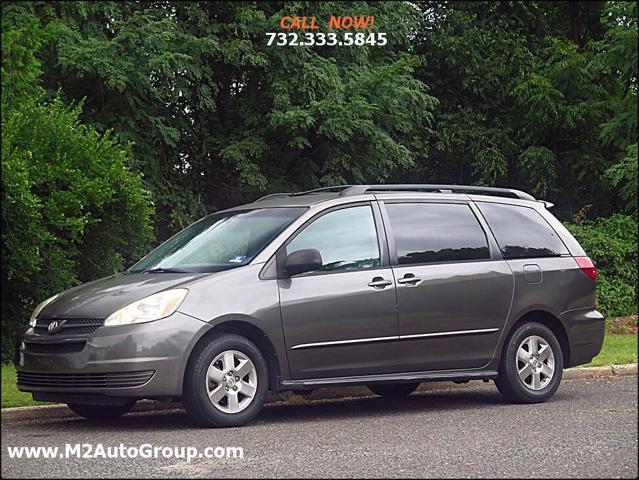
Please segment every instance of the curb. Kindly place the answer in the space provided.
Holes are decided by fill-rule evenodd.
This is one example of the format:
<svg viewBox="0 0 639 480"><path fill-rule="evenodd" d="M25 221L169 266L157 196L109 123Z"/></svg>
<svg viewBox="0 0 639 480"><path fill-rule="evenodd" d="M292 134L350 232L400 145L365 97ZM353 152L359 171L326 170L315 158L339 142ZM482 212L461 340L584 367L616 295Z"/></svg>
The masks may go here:
<svg viewBox="0 0 639 480"><path fill-rule="evenodd" d="M313 401L369 397L374 395L364 386L354 387L337 387L317 389L307 394L302 395L291 392L284 392L280 394L268 394L266 404L305 404ZM2 422L64 418L78 418L75 414L64 405L50 405L3 408L0 413ZM562 380L567 380L637 375L638 371L638 363L633 364L613 365L587 368L583 367L571 368L564 371ZM151 400L140 400L131 411L137 413L182 409L182 405L178 403L162 403ZM417 388L418 392L456 388L466 388L474 383L458 384L448 381L443 382L424 382Z"/></svg>
<svg viewBox="0 0 639 480"><path fill-rule="evenodd" d="M564 371L563 379L566 379L595 378L611 376L616 376L637 375L638 367L638 363L633 364L617 365L612 365L588 368L581 367L568 369Z"/></svg>

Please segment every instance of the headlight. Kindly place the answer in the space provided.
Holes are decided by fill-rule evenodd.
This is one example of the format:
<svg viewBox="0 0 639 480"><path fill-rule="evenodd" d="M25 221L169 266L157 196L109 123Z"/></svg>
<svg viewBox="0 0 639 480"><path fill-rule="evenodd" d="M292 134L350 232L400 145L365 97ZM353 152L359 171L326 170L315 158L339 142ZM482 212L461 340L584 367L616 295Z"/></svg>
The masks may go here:
<svg viewBox="0 0 639 480"><path fill-rule="evenodd" d="M104 323L105 326L110 326L143 323L158 320L167 317L174 313L183 301L189 291L186 289L173 289L154 294L126 306L108 316Z"/></svg>
<svg viewBox="0 0 639 480"><path fill-rule="evenodd" d="M31 327L35 327L37 317L46 306L58 298L59 294L56 294L37 305L32 314L29 321L29 326Z"/></svg>

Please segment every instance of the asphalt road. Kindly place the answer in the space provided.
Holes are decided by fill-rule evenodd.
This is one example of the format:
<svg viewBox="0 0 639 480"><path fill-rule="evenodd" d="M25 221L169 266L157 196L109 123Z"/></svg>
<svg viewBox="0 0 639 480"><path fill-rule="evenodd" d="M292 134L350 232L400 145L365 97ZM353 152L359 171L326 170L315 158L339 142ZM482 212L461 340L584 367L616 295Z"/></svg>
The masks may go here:
<svg viewBox="0 0 639 480"><path fill-rule="evenodd" d="M318 401L309 404L277 405L266 407L256 421L248 427L220 430L199 429L193 426L182 411L172 411L131 414L115 422L96 426L75 418L12 422L2 420L2 478L75 477L93 478L114 477L336 477L572 477L576 478L637 477L637 376L565 381L549 403L535 405L511 405L503 403L493 384L472 383L465 387L416 393L404 400L390 402L375 397L358 399ZM135 446L149 443L155 446L243 447L244 458L179 460L172 458L78 459L9 459L7 446L60 446L83 443Z"/></svg>

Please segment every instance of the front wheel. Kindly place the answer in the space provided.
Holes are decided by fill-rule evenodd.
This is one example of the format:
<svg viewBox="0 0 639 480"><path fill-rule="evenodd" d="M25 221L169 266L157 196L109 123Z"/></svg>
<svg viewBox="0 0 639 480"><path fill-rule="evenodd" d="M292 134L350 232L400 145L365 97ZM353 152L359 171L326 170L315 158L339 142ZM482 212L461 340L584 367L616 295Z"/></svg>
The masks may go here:
<svg viewBox="0 0 639 480"><path fill-rule="evenodd" d="M396 398L405 397L409 395L416 390L420 383L403 383L401 384L388 384L370 385L367 387L371 392L384 398Z"/></svg>
<svg viewBox="0 0 639 480"><path fill-rule="evenodd" d="M70 403L67 404L72 411L78 415L90 420L105 420L118 418L130 411L136 403L134 400L123 405L93 405Z"/></svg>
<svg viewBox="0 0 639 480"><path fill-rule="evenodd" d="M252 420L262 408L268 388L268 377L266 361L260 351L252 342L238 335L225 334L197 347L192 354L185 373L183 403L190 416L201 425L209 427L230 427L242 425Z"/></svg>
<svg viewBox="0 0 639 480"><path fill-rule="evenodd" d="M563 353L560 345L554 333L545 325L535 322L530 322L519 326L513 333L504 347L498 377L495 382L501 394L509 401L516 403L538 403L546 401L554 395L561 381L563 370Z"/></svg>

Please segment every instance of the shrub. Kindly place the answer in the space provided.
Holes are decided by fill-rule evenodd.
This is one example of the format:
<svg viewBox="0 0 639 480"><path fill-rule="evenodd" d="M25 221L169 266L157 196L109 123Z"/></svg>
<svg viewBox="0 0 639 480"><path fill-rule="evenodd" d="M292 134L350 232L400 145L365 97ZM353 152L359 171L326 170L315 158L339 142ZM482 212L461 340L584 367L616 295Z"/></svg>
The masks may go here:
<svg viewBox="0 0 639 480"><path fill-rule="evenodd" d="M139 257L147 248L153 232L150 220L153 209L149 193L144 189L140 177L131 173L125 165L127 150L118 145L108 134L101 135L91 128L79 123L80 106L68 107L57 98L51 102L22 101L2 110L2 306L2 360L12 357L15 335L25 325L35 304L54 294L79 283L111 274L122 269L125 261Z"/></svg>
<svg viewBox="0 0 639 480"><path fill-rule="evenodd" d="M595 263L599 273L597 289L598 295L598 307L607 317L622 316L637 312L637 230L638 226L636 218L618 213L608 218L604 218L593 221L586 221L566 225Z"/></svg>

